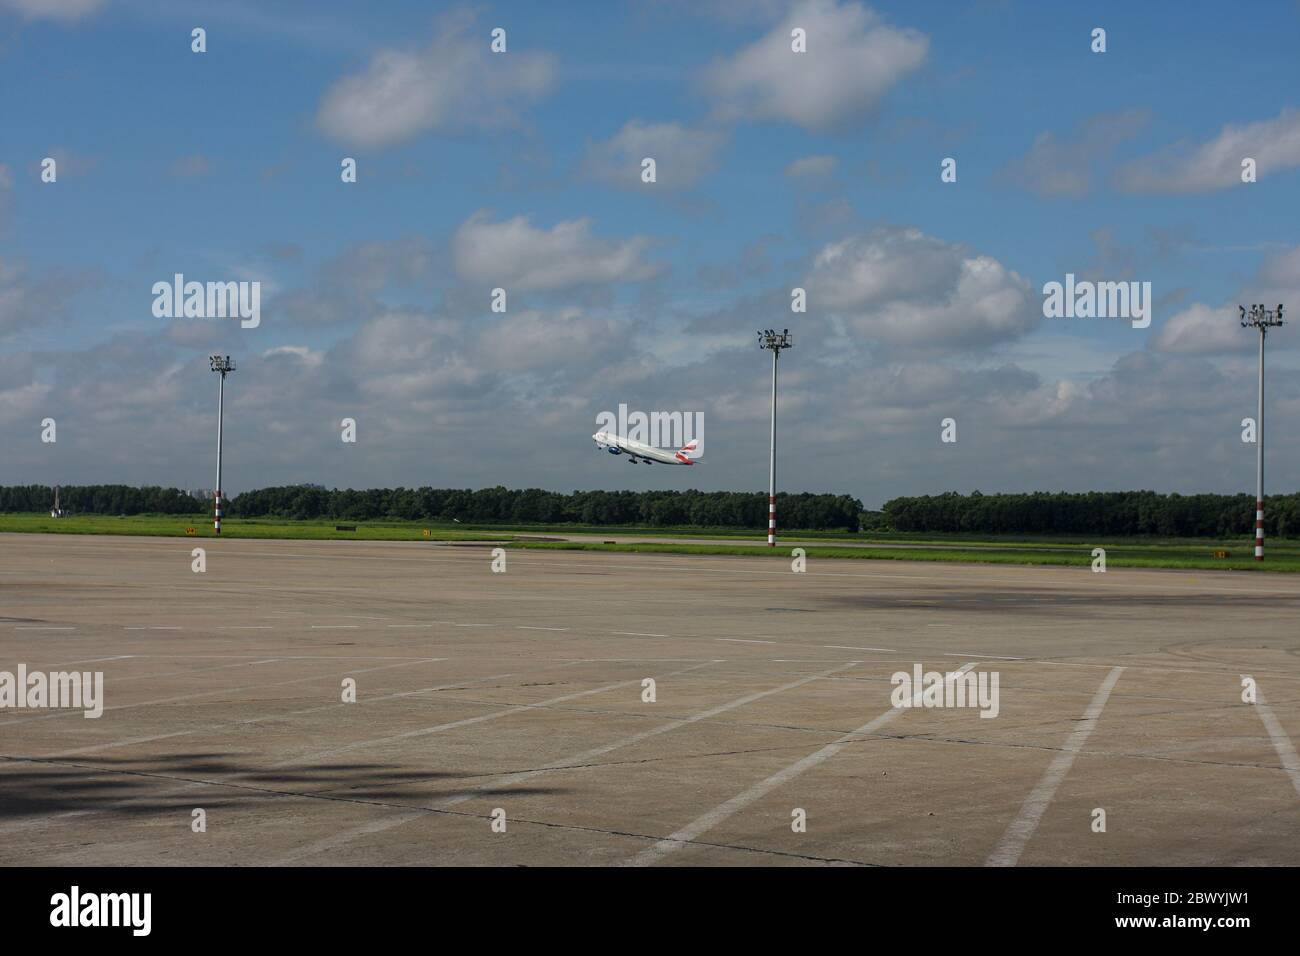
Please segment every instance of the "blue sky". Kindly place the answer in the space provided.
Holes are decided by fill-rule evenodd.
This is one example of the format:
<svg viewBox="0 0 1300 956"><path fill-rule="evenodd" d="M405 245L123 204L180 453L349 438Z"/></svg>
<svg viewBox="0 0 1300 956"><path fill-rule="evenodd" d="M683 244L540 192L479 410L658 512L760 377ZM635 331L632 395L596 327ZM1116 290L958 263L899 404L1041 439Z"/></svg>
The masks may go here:
<svg viewBox="0 0 1300 956"><path fill-rule="evenodd" d="M1300 189L1300 123L1292 42L1300 17L1297 3L1222 4L856 3L836 0L452 5L89 0L0 0L0 484L124 482L209 487L214 386L205 356L219 349L240 361L228 395L227 491L304 480L335 486L764 487L768 369L752 329L791 326L799 344L782 360L782 487L857 494L869 505L914 491L1146 487L1187 492L1249 490L1254 450L1240 441L1240 418L1254 414L1253 338L1235 325L1232 305L1300 290L1300 244L1293 225ZM619 406L704 412L707 463L694 469L633 469L593 450L594 415ZM1044 319L1041 286L1070 273L1097 280L1150 282L1156 307L1148 330L1121 321ZM260 281L263 314L256 330L222 319L155 319L150 286L179 272L197 281ZM1270 340L1270 488L1296 489L1294 338L1285 327ZM1258 182L1239 182L1239 156L1257 158ZM338 441L342 416L357 418L357 445ZM638 181L641 156L656 157L658 182ZM808 313L790 314L791 288L808 289ZM958 442L939 443L941 418L957 418ZM790 28L807 30L808 53L789 51ZM491 288L507 288L507 313L489 311ZM358 183L340 182L341 158L357 159ZM44 417L58 421L57 443L39 442ZM506 29L507 52L488 51L492 28ZM42 158L58 160L58 182L41 182ZM944 157L957 159L957 183L939 181ZM207 53L191 52L192 28L207 30ZM1106 52L1091 52L1093 28L1106 29Z"/></svg>

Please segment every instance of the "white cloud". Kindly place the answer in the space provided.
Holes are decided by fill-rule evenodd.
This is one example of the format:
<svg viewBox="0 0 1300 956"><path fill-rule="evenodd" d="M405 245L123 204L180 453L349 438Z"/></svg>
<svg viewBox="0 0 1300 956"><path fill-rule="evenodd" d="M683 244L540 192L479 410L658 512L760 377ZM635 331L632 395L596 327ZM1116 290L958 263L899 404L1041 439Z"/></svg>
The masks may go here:
<svg viewBox="0 0 1300 956"><path fill-rule="evenodd" d="M1238 306L1262 303L1271 309L1280 303L1300 301L1300 245L1269 255L1262 263L1255 276L1240 289L1236 298L1215 307L1198 302L1167 319L1152 340L1151 348L1160 352L1191 354L1227 354L1251 351L1258 347L1257 334L1241 328ZM1276 344L1283 348L1294 347L1288 337L1279 337Z"/></svg>
<svg viewBox="0 0 1300 956"><path fill-rule="evenodd" d="M13 265L0 258L0 340L24 330L29 330L66 317L71 299L96 281L90 273L59 270L33 275L20 265Z"/></svg>
<svg viewBox="0 0 1300 956"><path fill-rule="evenodd" d="M548 231L534 227L527 216L519 216L500 222L491 222L484 212L471 217L457 230L452 243L454 264L458 275L467 281L491 283L511 291L551 290L589 284L635 281L651 278L659 272L659 267L643 260L652 240L640 236L621 241L600 239L591 234L591 220L585 218L559 222Z"/></svg>
<svg viewBox="0 0 1300 956"><path fill-rule="evenodd" d="M873 341L902 346L921 346L941 350L986 345L1023 336L1041 321L1041 308L1026 280L991 257L979 255L913 229L882 229L865 236L857 236L826 245L815 257L813 269L806 280L811 306L836 311L853 331Z"/></svg>
<svg viewBox="0 0 1300 956"><path fill-rule="evenodd" d="M1061 195L1078 197L1088 193L1092 184L1094 164L1100 159L1107 158L1119 144L1137 134L1149 122L1149 114L1144 111L1129 111L1124 113L1094 116L1080 125L1072 136L1058 136L1050 131L1039 134L1026 155L1004 167L1002 177L1041 196Z"/></svg>
<svg viewBox="0 0 1300 956"><path fill-rule="evenodd" d="M612 319L589 316L580 310L571 308L550 312L523 310L509 313L481 330L478 337L476 355L479 366L507 372L571 372L617 356L629 347L631 324Z"/></svg>
<svg viewBox="0 0 1300 956"><path fill-rule="evenodd" d="M60 180L70 176L75 177L85 175L95 169L99 162L98 157L88 156L73 152L63 147L55 147L44 152L39 161L34 161L30 164L29 168L33 176L39 176L43 170L41 165L46 157L54 159L56 163L57 173Z"/></svg>
<svg viewBox="0 0 1300 956"><path fill-rule="evenodd" d="M71 22L98 11L104 5L104 0L0 0L0 8L6 9L26 19L33 20L41 19Z"/></svg>
<svg viewBox="0 0 1300 956"><path fill-rule="evenodd" d="M318 368L323 365L325 358L324 352L311 349L309 346L295 346L287 345L273 348L264 352L262 358L269 359L284 357L301 363L308 368Z"/></svg>
<svg viewBox="0 0 1300 956"><path fill-rule="evenodd" d="M803 0L774 28L761 39L732 56L715 61L703 74L704 88L714 100L714 113L723 120L787 121L813 131L845 126L870 114L890 88L921 65L928 51L928 38L916 31L887 26L876 13L858 3L839 4L833 0ZM791 31L797 27L807 31L807 53L794 53L791 48Z"/></svg>
<svg viewBox="0 0 1300 956"><path fill-rule="evenodd" d="M323 96L317 115L318 126L330 137L347 144L373 148L387 147L437 128L497 127L516 122L518 105L541 98L552 87L555 71L554 58L548 54L516 51L493 55L485 37L470 32L472 18L458 14L445 17L440 32L428 48L416 52L387 49L377 52L364 70L339 79Z"/></svg>
<svg viewBox="0 0 1300 956"><path fill-rule="evenodd" d="M171 166L169 170L172 176L179 178L196 178L208 175L213 172L214 166L211 160L202 154L194 154L176 160Z"/></svg>
<svg viewBox="0 0 1300 956"><path fill-rule="evenodd" d="M1168 318L1160 327L1152 342L1152 348L1158 351L1193 354L1200 353L1228 353L1247 350L1258 344L1240 328L1236 307L1229 304L1216 308L1197 303Z"/></svg>
<svg viewBox="0 0 1300 956"><path fill-rule="evenodd" d="M1137 160L1121 168L1116 175L1116 183L1121 190L1131 193L1158 194L1181 194L1209 192L1241 185L1242 159L1249 157L1257 161L1257 177L1300 166L1300 110L1286 108L1275 118L1241 125L1227 124L1214 139L1194 147L1176 146Z"/></svg>
<svg viewBox="0 0 1300 956"><path fill-rule="evenodd" d="M785 174L789 178L799 180L815 180L828 178L835 170L839 161L835 156L825 155L813 155L795 160L786 167Z"/></svg>
<svg viewBox="0 0 1300 956"><path fill-rule="evenodd" d="M11 206L11 199L13 187L12 173L7 165L0 163L0 237L8 224L8 216Z"/></svg>
<svg viewBox="0 0 1300 956"><path fill-rule="evenodd" d="M589 145L583 164L583 172L592 178L626 188L650 188L641 181L641 162L646 157L654 158L656 165L656 181L652 188L670 190L690 187L717 168L719 153L727 141L727 135L723 132L690 128L676 122L650 123L634 119L629 121L610 139Z"/></svg>

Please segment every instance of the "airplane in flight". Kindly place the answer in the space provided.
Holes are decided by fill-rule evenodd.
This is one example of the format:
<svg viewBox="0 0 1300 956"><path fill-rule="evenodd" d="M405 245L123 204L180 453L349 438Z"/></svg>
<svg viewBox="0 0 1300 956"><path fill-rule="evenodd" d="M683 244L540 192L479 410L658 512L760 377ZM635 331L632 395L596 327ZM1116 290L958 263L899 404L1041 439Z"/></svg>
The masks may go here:
<svg viewBox="0 0 1300 956"><path fill-rule="evenodd" d="M656 462L673 465L693 465L697 463L695 456L699 446L699 439L693 439L676 452L654 447L604 431L599 431L592 436L598 447L614 455L628 454L630 463L644 462L649 465Z"/></svg>

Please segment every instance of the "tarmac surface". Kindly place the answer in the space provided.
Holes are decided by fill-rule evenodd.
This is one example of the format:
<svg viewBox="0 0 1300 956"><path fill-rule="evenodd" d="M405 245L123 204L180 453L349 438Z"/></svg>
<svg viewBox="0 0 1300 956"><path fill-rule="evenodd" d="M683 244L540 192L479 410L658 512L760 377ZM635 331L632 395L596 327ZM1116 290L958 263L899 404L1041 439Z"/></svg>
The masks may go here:
<svg viewBox="0 0 1300 956"><path fill-rule="evenodd" d="M161 865L1255 865L1300 864L1300 576L822 560L795 574L786 562L715 556L509 551L498 574L491 546L0 534L0 864ZM3 697L5 675L102 671L104 711L18 707ZM921 671L966 672L988 692L979 706L945 706L890 677ZM205 571L194 571L193 547L205 548Z"/></svg>

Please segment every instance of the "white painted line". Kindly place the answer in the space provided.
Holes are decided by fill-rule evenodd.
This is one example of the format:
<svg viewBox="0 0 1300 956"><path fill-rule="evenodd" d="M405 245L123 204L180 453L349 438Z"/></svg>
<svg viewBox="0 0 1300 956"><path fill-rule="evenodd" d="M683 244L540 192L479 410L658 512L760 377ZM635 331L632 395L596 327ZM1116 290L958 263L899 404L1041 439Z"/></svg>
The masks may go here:
<svg viewBox="0 0 1300 956"><path fill-rule="evenodd" d="M517 626L517 629L522 629L560 632L569 630L569 628L532 626Z"/></svg>
<svg viewBox="0 0 1300 956"><path fill-rule="evenodd" d="M0 825L0 832L8 832L21 829L42 828L65 819L89 816L113 811L144 802L149 802L208 786L223 786L224 781L197 781L157 794L149 794L117 801L89 809L74 810L39 816ZM465 684L513 676L508 673L468 679L445 685L376 697L361 698L357 703L366 703L461 686ZM234 722L235 724L252 723L339 707L356 706L337 703L295 711L282 715L275 714ZM98 746L92 749L102 750L134 743L204 732L212 728L184 731ZM84 752L79 749L32 759L38 761L49 760ZM249 771L235 774L229 779L240 780L262 771ZM302 758L270 765L270 770L301 762ZM234 726L230 722L216 727ZM430 660L446 660L444 657Z"/></svg>
<svg viewBox="0 0 1300 956"><path fill-rule="evenodd" d="M1094 729L1110 694L1125 667L1117 666L1111 670L1098 689L1078 726L1069 736L1041 779L1025 800L1018 815L1012 822L996 848L986 861L986 866L1015 866L1025 846L1035 831L1058 787L1070 769L1077 754L1085 744Z"/></svg>
<svg viewBox="0 0 1300 956"><path fill-rule="evenodd" d="M77 629L69 626L17 626L14 630L23 631L69 631Z"/></svg>
<svg viewBox="0 0 1300 956"><path fill-rule="evenodd" d="M845 646L841 645L822 645L827 649L845 649L862 650L886 652L897 652L895 649L879 647Z"/></svg>
<svg viewBox="0 0 1300 956"><path fill-rule="evenodd" d="M666 838L658 841L627 862L627 865L652 865L755 802L771 791L834 756L855 739L873 733L896 717L905 708L892 708L862 726L772 775L698 818ZM911 701L912 706L920 706L924 690L918 690ZM976 662L968 662L955 673L965 673L975 666Z"/></svg>
<svg viewBox="0 0 1300 956"><path fill-rule="evenodd" d="M729 642L746 643L765 644L770 645L782 642L763 640L737 639L717 639L718 641Z"/></svg>
<svg viewBox="0 0 1300 956"><path fill-rule="evenodd" d="M1256 702L1254 706L1271 738L1274 747L1284 768L1290 777L1296 791L1300 795L1300 759L1289 737L1264 698L1262 690L1256 683ZM1244 679L1249 675L1241 675Z"/></svg>
<svg viewBox="0 0 1300 956"><path fill-rule="evenodd" d="M322 759L359 749L380 746L396 741L425 736L533 710L627 687L641 685L641 678L635 678L592 689L563 695L533 704L516 705L481 715L408 731L389 736L356 742L316 753L293 763ZM709 663L701 663L673 672L667 676L673 676L704 667Z"/></svg>
<svg viewBox="0 0 1300 956"><path fill-rule="evenodd" d="M613 634L621 636L638 636L645 637L666 638L670 636L666 634L647 633L639 632L612 632Z"/></svg>
<svg viewBox="0 0 1300 956"><path fill-rule="evenodd" d="M436 803L439 808L454 806L474 798L478 791L488 790L495 793L502 788L518 784L542 774L559 770L572 769L610 752L699 721L708 719L769 696L799 687L855 666L850 663L764 691L752 693L686 718L679 718L606 744L554 761L534 770L523 771L492 778L461 793ZM388 830L427 816L427 811L419 811L374 821L303 847L269 865L280 866L295 862L305 857L329 851L361 837Z"/></svg>
<svg viewBox="0 0 1300 956"><path fill-rule="evenodd" d="M288 686L325 680L327 675L314 675L307 677L207 691L133 703L105 706L104 712L124 710L205 698L217 695L238 693L243 691ZM67 718L71 715L81 715L79 710L61 710L35 716L16 718L4 722L3 726L8 727L23 723ZM416 659L404 659L394 663L355 671L357 674L377 671L407 665L413 663L442 661L446 658L420 658ZM365 659L385 659L383 658L361 658ZM312 660L330 660L316 658ZM282 656L281 660L289 659Z"/></svg>
<svg viewBox="0 0 1300 956"><path fill-rule="evenodd" d="M1027 659L1022 657L1012 657L984 654L979 656L983 659L988 659L1014 661L1022 661ZM945 653L941 656L967 657L978 656L967 653Z"/></svg>

